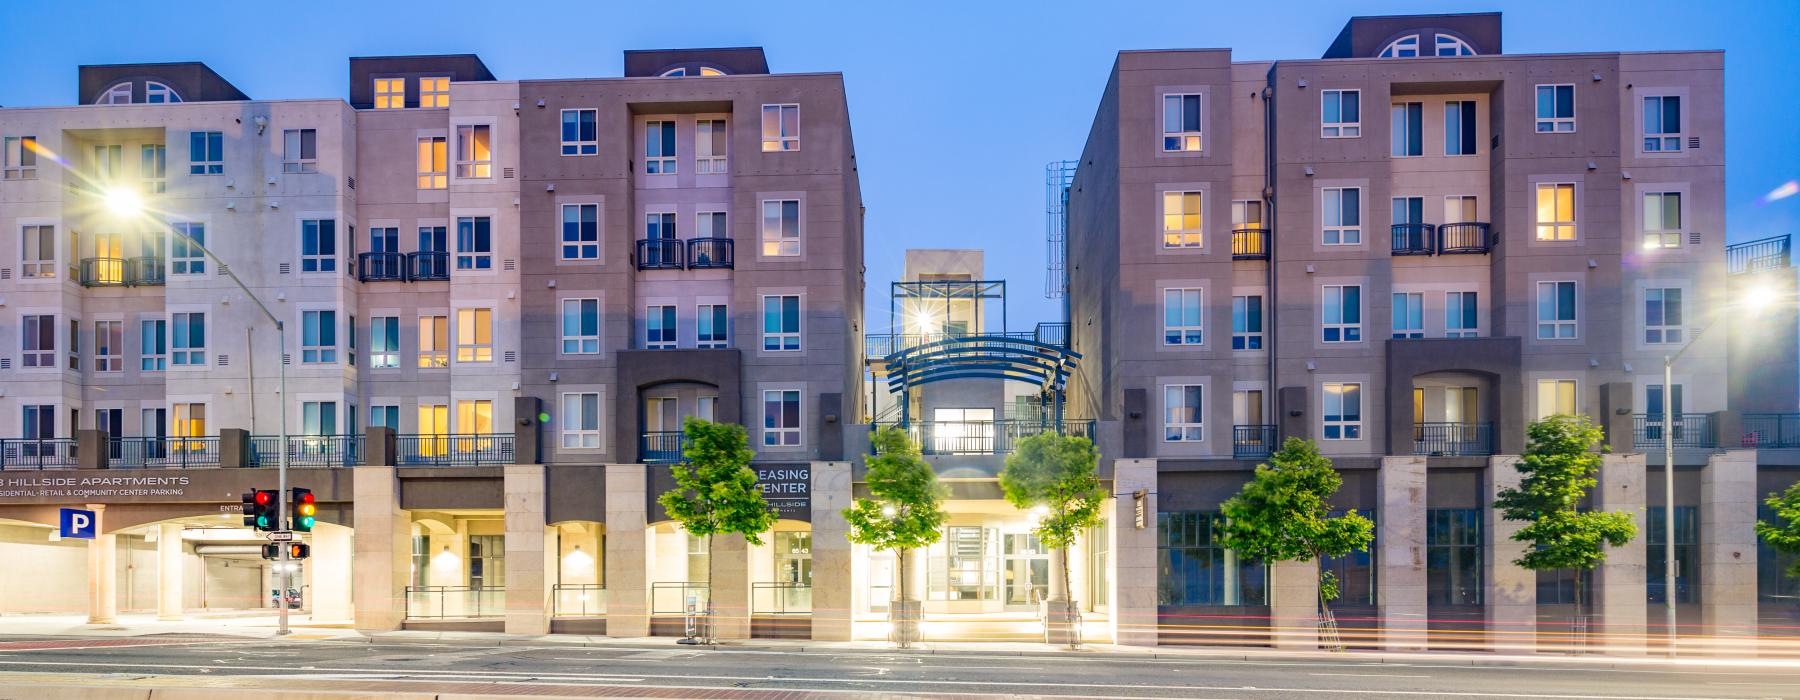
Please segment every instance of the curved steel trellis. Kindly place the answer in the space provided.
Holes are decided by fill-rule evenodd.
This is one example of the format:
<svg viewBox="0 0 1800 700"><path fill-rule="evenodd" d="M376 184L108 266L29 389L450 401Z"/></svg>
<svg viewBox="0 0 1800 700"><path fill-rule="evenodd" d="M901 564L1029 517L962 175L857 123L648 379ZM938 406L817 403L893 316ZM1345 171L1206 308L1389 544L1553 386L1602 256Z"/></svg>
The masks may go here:
<svg viewBox="0 0 1800 700"><path fill-rule="evenodd" d="M1037 385L1042 393L1054 400L1056 418L1060 423L1064 394L1068 379L1082 355L1066 347L1034 340L996 335L974 335L948 338L907 347L887 355L884 361L888 369L887 383L890 392L899 394L902 407L901 424L906 425L910 419L907 403L911 387L947 380L985 378L1025 382Z"/></svg>

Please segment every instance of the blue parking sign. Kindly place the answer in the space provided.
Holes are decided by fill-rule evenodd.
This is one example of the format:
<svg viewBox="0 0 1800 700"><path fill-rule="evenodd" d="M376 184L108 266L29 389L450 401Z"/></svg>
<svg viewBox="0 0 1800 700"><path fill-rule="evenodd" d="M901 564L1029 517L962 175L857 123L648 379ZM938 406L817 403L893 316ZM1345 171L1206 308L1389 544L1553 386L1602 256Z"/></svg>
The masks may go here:
<svg viewBox="0 0 1800 700"><path fill-rule="evenodd" d="M95 539L97 520L94 511L68 508L63 508L60 512L60 525L61 537L73 539Z"/></svg>

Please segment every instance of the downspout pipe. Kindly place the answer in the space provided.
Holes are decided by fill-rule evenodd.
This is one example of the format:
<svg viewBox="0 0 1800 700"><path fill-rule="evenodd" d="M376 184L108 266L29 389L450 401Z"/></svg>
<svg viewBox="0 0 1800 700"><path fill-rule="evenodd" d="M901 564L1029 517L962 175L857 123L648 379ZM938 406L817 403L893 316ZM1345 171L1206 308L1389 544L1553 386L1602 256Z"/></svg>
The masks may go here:
<svg viewBox="0 0 1800 700"><path fill-rule="evenodd" d="M1264 312L1264 322L1267 356L1268 402L1274 415L1264 417L1278 426L1282 424L1279 397L1280 387L1277 380L1279 329L1279 310L1276 267L1278 249L1277 220L1275 204L1275 150L1276 146L1274 101L1275 97L1274 84L1277 62L1272 64L1267 76L1267 83L1261 93L1264 127L1264 187L1261 194L1268 233L1266 243L1268 254L1265 271L1268 304ZM1287 437L1278 435L1277 440Z"/></svg>

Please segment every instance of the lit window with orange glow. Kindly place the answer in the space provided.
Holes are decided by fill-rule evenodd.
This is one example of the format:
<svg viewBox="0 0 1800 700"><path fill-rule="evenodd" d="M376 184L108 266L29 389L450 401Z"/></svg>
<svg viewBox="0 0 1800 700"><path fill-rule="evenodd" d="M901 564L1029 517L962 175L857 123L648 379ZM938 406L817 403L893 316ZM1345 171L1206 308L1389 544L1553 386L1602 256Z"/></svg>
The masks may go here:
<svg viewBox="0 0 1800 700"><path fill-rule="evenodd" d="M405 80L401 78L375 78L374 83L374 109L403 109L405 105Z"/></svg>
<svg viewBox="0 0 1800 700"><path fill-rule="evenodd" d="M424 77L419 79L419 108L448 108L450 104L450 85L451 79L447 77Z"/></svg>

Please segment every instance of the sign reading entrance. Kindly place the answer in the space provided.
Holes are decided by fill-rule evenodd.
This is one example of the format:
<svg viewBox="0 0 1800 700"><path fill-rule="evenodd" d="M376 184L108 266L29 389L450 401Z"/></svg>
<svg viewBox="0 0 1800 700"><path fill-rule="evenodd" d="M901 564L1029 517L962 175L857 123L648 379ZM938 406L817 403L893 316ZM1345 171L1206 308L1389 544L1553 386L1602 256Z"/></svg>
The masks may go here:
<svg viewBox="0 0 1800 700"><path fill-rule="evenodd" d="M60 513L60 537L71 539L95 539L97 519L93 511L68 508L61 508Z"/></svg>
<svg viewBox="0 0 1800 700"><path fill-rule="evenodd" d="M810 481L810 464L752 464L766 502L775 508L782 518L810 521L811 500Z"/></svg>

